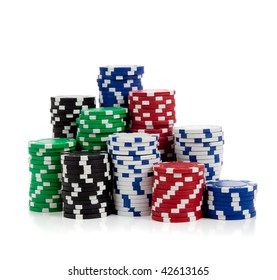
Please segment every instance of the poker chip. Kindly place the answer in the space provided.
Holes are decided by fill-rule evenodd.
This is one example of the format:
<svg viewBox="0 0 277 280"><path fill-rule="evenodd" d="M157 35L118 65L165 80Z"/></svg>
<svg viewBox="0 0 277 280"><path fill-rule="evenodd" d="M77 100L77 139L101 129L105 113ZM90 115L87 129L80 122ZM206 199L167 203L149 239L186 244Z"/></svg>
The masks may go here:
<svg viewBox="0 0 277 280"><path fill-rule="evenodd" d="M115 206L115 211L117 215L140 216L150 215L151 209L153 178L153 165L160 162L160 155L157 148L158 142L158 136L144 133L117 133L109 136L108 143L108 151L111 156L114 167L113 171L114 187L113 197ZM126 210L129 214L125 214Z"/></svg>
<svg viewBox="0 0 277 280"><path fill-rule="evenodd" d="M205 164L205 177L206 181L215 180L219 180L221 172L221 168L223 164L223 155L224 135L221 126L209 125L197 125L193 126L174 127L173 131L175 139L175 151L176 159L187 162L199 162Z"/></svg>
<svg viewBox="0 0 277 280"><path fill-rule="evenodd" d="M145 133L158 134L159 140L158 148L161 155L162 161L172 161L174 158L174 145L172 131L173 126L176 121L175 106L175 90L153 90L143 90L131 91L128 97L130 121L130 132L141 132Z"/></svg>
<svg viewBox="0 0 277 280"><path fill-rule="evenodd" d="M110 215L112 207L111 208L112 202L111 191L110 184L111 186L110 164L108 160L108 154L105 152L77 151L62 154L61 158L62 160L62 190L61 194L64 205L64 217L74 219L86 219L101 218Z"/></svg>
<svg viewBox="0 0 277 280"><path fill-rule="evenodd" d="M144 66L107 66L105 67L100 67L100 74L98 77L97 81L99 89L99 102L101 107L128 107L128 95L130 91L135 90L141 90L142 88L141 79L144 72Z"/></svg>
<svg viewBox="0 0 277 280"><path fill-rule="evenodd" d="M253 182L245 180L237 181L239 180L220 180L216 181L211 181L207 182L206 187L204 203L204 207L205 215L210 218L214 219L225 220L232 220L247 219L256 216L255 203L257 191L257 184Z"/></svg>
<svg viewBox="0 0 277 280"><path fill-rule="evenodd" d="M107 140L109 135L118 132L124 132L126 124L124 120L127 113L127 108L122 108L108 107L106 108L97 108L85 110L82 111L79 118L77 119L78 127L76 139L81 149L91 151L96 151L107 150ZM116 118L113 116L117 116Z"/></svg>
<svg viewBox="0 0 277 280"><path fill-rule="evenodd" d="M77 125L76 120L79 116L82 110L96 107L95 97L91 96L56 96L51 98L51 110L50 108L51 116L51 123L53 126L53 137L70 138L75 139L77 132Z"/></svg>
<svg viewBox="0 0 277 280"><path fill-rule="evenodd" d="M29 161L29 169L31 173L31 179L29 191L29 207L30 211L45 213L62 211L61 182L61 153L68 150L74 150L76 147L76 140L63 138L49 138L37 140L29 141L28 148L30 156Z"/></svg>
<svg viewBox="0 0 277 280"><path fill-rule="evenodd" d="M184 162L174 161L176 162L165 162L154 165L154 181L152 199L152 219L161 222L187 222L197 220L202 217L202 211L201 207L203 199L203 195L205 179L204 174L204 165L200 163Z"/></svg>

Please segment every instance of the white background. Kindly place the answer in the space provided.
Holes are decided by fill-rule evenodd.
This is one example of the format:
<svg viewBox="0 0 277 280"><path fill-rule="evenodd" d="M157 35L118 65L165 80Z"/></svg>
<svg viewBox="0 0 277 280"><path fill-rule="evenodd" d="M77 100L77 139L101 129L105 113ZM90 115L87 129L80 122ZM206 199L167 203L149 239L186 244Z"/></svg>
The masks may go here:
<svg viewBox="0 0 277 280"><path fill-rule="evenodd" d="M276 189L276 106L277 42L276 38L277 12L275 1L153 1L149 0L133 1L50 1L0 1L0 38L1 166L1 241L0 253L2 257L0 274L2 279L68 279L67 269L74 265L81 267L90 266L96 267L119 266L161 268L165 266L210 266L211 276L193 279L250 279L251 277L273 279L276 261L270 254L276 252ZM168 88L176 90L178 124L218 124L223 126L226 140L222 178L252 180L259 183L256 219L231 222L207 220L186 224L163 224L152 221L148 218L109 217L102 220L78 221L63 219L60 214L46 215L28 213L28 195L29 181L27 143L32 140L51 136L50 113L50 96L65 94L98 94L96 80L100 65L108 64L138 64L146 66L143 81L144 88ZM157 275L147 279L163 279ZM168 277L168 279L180 279L183 277Z"/></svg>

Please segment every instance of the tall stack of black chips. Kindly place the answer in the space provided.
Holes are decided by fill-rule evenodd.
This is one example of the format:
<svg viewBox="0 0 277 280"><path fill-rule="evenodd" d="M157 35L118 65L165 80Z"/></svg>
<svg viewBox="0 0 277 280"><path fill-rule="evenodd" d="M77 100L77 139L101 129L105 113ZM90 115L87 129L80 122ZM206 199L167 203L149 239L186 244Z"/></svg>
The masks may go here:
<svg viewBox="0 0 277 280"><path fill-rule="evenodd" d="M53 126L53 137L68 138L76 138L77 130L77 125L76 120L79 116L82 110L96 107L95 101L95 97L91 96L57 96L55 97L51 97L51 110L50 108L51 116L51 123Z"/></svg>
<svg viewBox="0 0 277 280"><path fill-rule="evenodd" d="M106 217L112 212L112 185L109 156L107 152L76 151L76 152L62 154L61 158L62 168L62 196L64 205L64 217L74 219L89 219Z"/></svg>

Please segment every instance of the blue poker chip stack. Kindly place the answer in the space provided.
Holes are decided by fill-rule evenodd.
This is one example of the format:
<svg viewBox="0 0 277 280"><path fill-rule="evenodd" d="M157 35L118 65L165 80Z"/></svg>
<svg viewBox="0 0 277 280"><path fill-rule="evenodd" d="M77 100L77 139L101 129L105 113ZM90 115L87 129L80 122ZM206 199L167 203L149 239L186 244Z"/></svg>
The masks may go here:
<svg viewBox="0 0 277 280"><path fill-rule="evenodd" d="M235 220L248 219L256 216L255 203L256 196L257 190L257 184L253 182L244 180L240 181L230 180L221 180L217 181L211 181L206 184L206 193L204 201L204 210L206 217L214 219L223 220Z"/></svg>
<svg viewBox="0 0 277 280"><path fill-rule="evenodd" d="M193 126L189 126L177 127L173 129L175 140L175 153L177 161L194 162L199 162L205 164L205 177L206 181L217 180L220 178L221 169L223 164L223 147L224 143L222 127L218 126L208 125L200 126L202 125L195 125Z"/></svg>
<svg viewBox="0 0 277 280"><path fill-rule="evenodd" d="M117 133L109 136L108 143L108 151L111 156L114 167L113 171L114 183L114 189L113 194L115 209L115 214L123 216L150 216L151 212L152 193L153 181L153 165L160 162L160 154L158 150L158 136L144 133Z"/></svg>
<svg viewBox="0 0 277 280"><path fill-rule="evenodd" d="M99 99L100 107L128 107L128 93L133 90L139 90L143 89L141 82L142 75L144 74L144 66L105 66L100 68L100 74L98 77L97 81L99 89Z"/></svg>

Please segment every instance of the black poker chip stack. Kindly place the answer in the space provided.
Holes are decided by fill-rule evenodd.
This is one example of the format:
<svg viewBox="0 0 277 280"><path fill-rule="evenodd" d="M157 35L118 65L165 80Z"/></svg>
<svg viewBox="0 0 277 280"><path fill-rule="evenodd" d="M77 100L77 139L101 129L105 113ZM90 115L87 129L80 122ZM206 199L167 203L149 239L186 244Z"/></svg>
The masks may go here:
<svg viewBox="0 0 277 280"><path fill-rule="evenodd" d="M112 211L112 182L109 157L107 152L75 151L77 152L66 153L62 154L61 158L62 168L62 197L63 201L64 217L74 219L89 219L107 217Z"/></svg>
<svg viewBox="0 0 277 280"><path fill-rule="evenodd" d="M53 137L66 138L76 138L77 132L77 125L76 120L79 116L82 110L96 107L96 101L94 96L83 96L61 96L51 97L51 110L50 108L51 116L51 123L53 126Z"/></svg>

